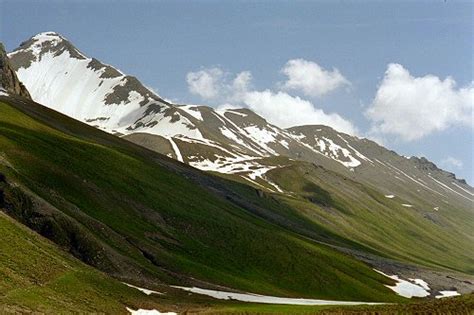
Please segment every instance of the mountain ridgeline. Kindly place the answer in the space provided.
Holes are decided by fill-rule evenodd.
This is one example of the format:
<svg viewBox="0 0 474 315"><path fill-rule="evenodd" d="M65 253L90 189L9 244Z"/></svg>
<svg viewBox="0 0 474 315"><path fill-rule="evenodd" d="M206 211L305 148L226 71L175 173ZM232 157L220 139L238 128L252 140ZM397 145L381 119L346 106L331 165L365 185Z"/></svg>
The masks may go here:
<svg viewBox="0 0 474 315"><path fill-rule="evenodd" d="M248 109L217 110L206 106L173 104L142 85L139 80L84 54L58 33L48 32L36 35L8 54L12 68L31 95L32 101L18 96L28 96L19 89L8 89L0 99L0 174L2 179L0 204L7 214L48 238L82 261L123 281L169 290L168 284L192 285L210 288L223 288L283 296L397 302L404 300L390 289L394 282L378 273L374 269L406 279L424 279L431 285L428 294L433 297L447 288L464 294L474 290L474 235L474 190L468 184L424 158L404 157L371 141L342 133L327 126L315 125L279 128Z"/></svg>

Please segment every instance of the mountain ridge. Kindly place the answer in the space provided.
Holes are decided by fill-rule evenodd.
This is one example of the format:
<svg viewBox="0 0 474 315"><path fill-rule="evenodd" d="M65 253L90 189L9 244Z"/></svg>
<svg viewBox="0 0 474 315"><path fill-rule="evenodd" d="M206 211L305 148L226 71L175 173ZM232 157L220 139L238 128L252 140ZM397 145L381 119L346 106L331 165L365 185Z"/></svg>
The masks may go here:
<svg viewBox="0 0 474 315"><path fill-rule="evenodd" d="M216 110L207 106L173 104L155 96L137 80L78 52L75 59L68 51L73 45L49 41L56 33L44 33L10 55L21 79L25 79L34 99L45 97L45 106L14 95L0 97L0 198L3 211L56 243L77 258L121 280L155 284L159 282L220 288L224 287L251 292L298 296L370 298L398 299L387 287L390 281L374 272L374 268L404 279L425 279L430 285L430 296L451 286L463 294L472 290L473 261L468 252L474 242L472 234L472 188L424 158L406 158L371 141L340 133L327 126L311 125L280 129L248 109ZM26 68L17 67L26 60L21 55L34 57ZM73 79L85 71L89 75L81 82ZM338 283L336 288L320 286L322 278L325 283ZM100 95L89 96L102 87ZM359 287L357 297L351 287Z"/></svg>
<svg viewBox="0 0 474 315"><path fill-rule="evenodd" d="M202 140L202 133L191 131L194 130L201 131L196 125L202 116L201 110L210 112L221 120L226 120L225 124L220 126L220 131L213 130L213 136L220 138L224 135L226 139L217 142L222 146L224 142L233 141L232 146L239 146L245 153L261 156L266 154L291 156L288 152L283 152L281 145L286 146L288 141L298 141L291 134L291 130L305 129L310 126L297 126L285 129L268 124L264 118L259 116L247 109L225 110L218 112L211 108L203 105L181 105L169 103L145 87L134 77L125 76L122 72L109 65L104 64L94 58L88 58L66 39L57 33L51 32L45 32L34 36L23 43L16 49L9 54L17 71L22 72L32 61L36 61L51 52L56 58L67 51L72 58L85 59L89 61L87 68L93 69L99 72L99 79L112 78L122 76L122 80L114 85L104 96L102 100L96 99L96 104L113 105L122 104L126 107L135 107L131 109L125 109L118 106L116 111L122 113L120 119L113 119L118 123L112 126L106 122L111 120L110 114L114 111L107 111L110 116L98 114L86 116L82 113L74 112L69 109L62 107L55 109L93 125L113 133L126 134L141 132L153 134L167 138L172 148L180 147L172 143L171 139L179 135L196 140ZM252 139L250 144L245 130L235 130L235 125L228 131L228 119L233 123L238 120L234 113L248 114L252 113L254 125L262 128L266 132L260 132L261 139ZM172 133L153 129L154 126L167 123L180 122L180 127ZM276 132L280 136L279 149L269 147L263 140L271 134ZM37 96L37 101L47 105L53 101L49 101L35 89ZM139 114L135 113L137 106L148 108ZM348 167L358 162L350 163L351 159L343 158L342 164L349 161ZM166 153L177 158L176 151ZM23 77L29 83L28 76L20 73L20 77ZM124 126L123 121L126 117L128 121L128 126ZM96 85L101 86L104 81L99 81ZM195 166L199 167L199 161L195 161ZM249 129L253 133L259 130ZM461 184L466 184L464 180L460 180ZM314 125L313 129L321 129ZM53 102L58 103L58 97ZM308 149L307 144L302 145ZM32 82L26 85L34 85ZM187 163L192 165L193 161ZM243 143L247 144L242 148Z"/></svg>

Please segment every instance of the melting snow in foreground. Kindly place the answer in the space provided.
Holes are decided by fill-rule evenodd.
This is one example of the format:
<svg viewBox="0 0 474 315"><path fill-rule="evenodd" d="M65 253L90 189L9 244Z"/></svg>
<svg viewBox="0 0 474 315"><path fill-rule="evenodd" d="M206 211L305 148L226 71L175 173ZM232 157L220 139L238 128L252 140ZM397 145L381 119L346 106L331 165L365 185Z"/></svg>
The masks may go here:
<svg viewBox="0 0 474 315"><path fill-rule="evenodd" d="M440 295L436 295L435 298L443 298L448 297L459 296L460 294L456 291L439 291Z"/></svg>
<svg viewBox="0 0 474 315"><path fill-rule="evenodd" d="M417 297L425 297L430 295L429 291L428 293L429 288L427 283L421 279L409 279L416 283L414 283L401 279L396 275L390 276L378 270L374 269L377 272L398 282L394 286L384 285L394 291L401 296L408 298Z"/></svg>
<svg viewBox="0 0 474 315"><path fill-rule="evenodd" d="M132 288L134 288L146 294L147 295L156 294L160 295L164 293L162 293L155 291L139 287L123 282L122 283Z"/></svg>
<svg viewBox="0 0 474 315"><path fill-rule="evenodd" d="M421 279L415 279L409 278L409 280L420 286L426 290L428 291L430 290L429 286L427 282Z"/></svg>
<svg viewBox="0 0 474 315"><path fill-rule="evenodd" d="M134 284L130 284L123 282L122 283L130 287L131 288L137 289L137 290L141 291L147 295L149 295L153 293L156 294L164 294L160 292L147 289L138 287L133 285Z"/></svg>
<svg viewBox="0 0 474 315"><path fill-rule="evenodd" d="M199 294L210 296L217 299L230 300L234 300L246 302L273 304L302 305L371 305L386 304L384 303L362 302L343 301L321 300L313 299L291 298L277 297L260 295L248 293L240 293L230 292L211 290L194 287L187 287L173 286L173 287Z"/></svg>
<svg viewBox="0 0 474 315"><path fill-rule="evenodd" d="M169 312L163 313L159 311L154 309L152 310L148 310L142 309L134 310L127 307L126 309L133 315L177 315L177 313L173 312Z"/></svg>

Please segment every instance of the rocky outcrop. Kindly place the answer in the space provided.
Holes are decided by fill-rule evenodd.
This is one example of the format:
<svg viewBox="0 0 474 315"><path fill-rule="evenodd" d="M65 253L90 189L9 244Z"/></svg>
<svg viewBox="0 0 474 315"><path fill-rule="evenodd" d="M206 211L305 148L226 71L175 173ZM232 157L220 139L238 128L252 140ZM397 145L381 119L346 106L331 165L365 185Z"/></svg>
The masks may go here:
<svg viewBox="0 0 474 315"><path fill-rule="evenodd" d="M28 91L25 86L21 83L11 65L6 52L2 43L0 43L0 90L7 93L11 95L17 95L31 99L31 97Z"/></svg>

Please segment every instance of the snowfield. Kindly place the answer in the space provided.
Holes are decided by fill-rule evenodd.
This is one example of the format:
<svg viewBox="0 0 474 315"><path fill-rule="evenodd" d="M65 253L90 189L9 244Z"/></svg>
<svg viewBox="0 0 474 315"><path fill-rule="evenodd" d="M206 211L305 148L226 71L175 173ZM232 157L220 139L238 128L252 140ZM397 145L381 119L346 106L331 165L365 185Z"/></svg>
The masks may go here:
<svg viewBox="0 0 474 315"><path fill-rule="evenodd" d="M155 294L162 295L163 293L152 290L147 289L136 286L123 282L122 283L132 288L134 288L142 292L147 295Z"/></svg>
<svg viewBox="0 0 474 315"><path fill-rule="evenodd" d="M377 272L398 282L394 286L384 285L389 288L401 296L408 298L417 297L425 297L430 295L429 288L427 283L421 279L413 279L413 283L406 280L401 279L396 275L391 276L384 273L378 270L374 269Z"/></svg>
<svg viewBox="0 0 474 315"><path fill-rule="evenodd" d="M205 289L194 287L190 287L172 286L172 287L198 294L205 295L218 299L227 300L234 300L246 302L270 304L302 305L377 305L384 304L386 303L364 302L342 301L311 299L295 298L289 298L269 296L247 293L238 293Z"/></svg>
<svg viewBox="0 0 474 315"><path fill-rule="evenodd" d="M440 295L436 295L435 298L443 298L448 297L459 296L460 294L456 291L439 291Z"/></svg>

